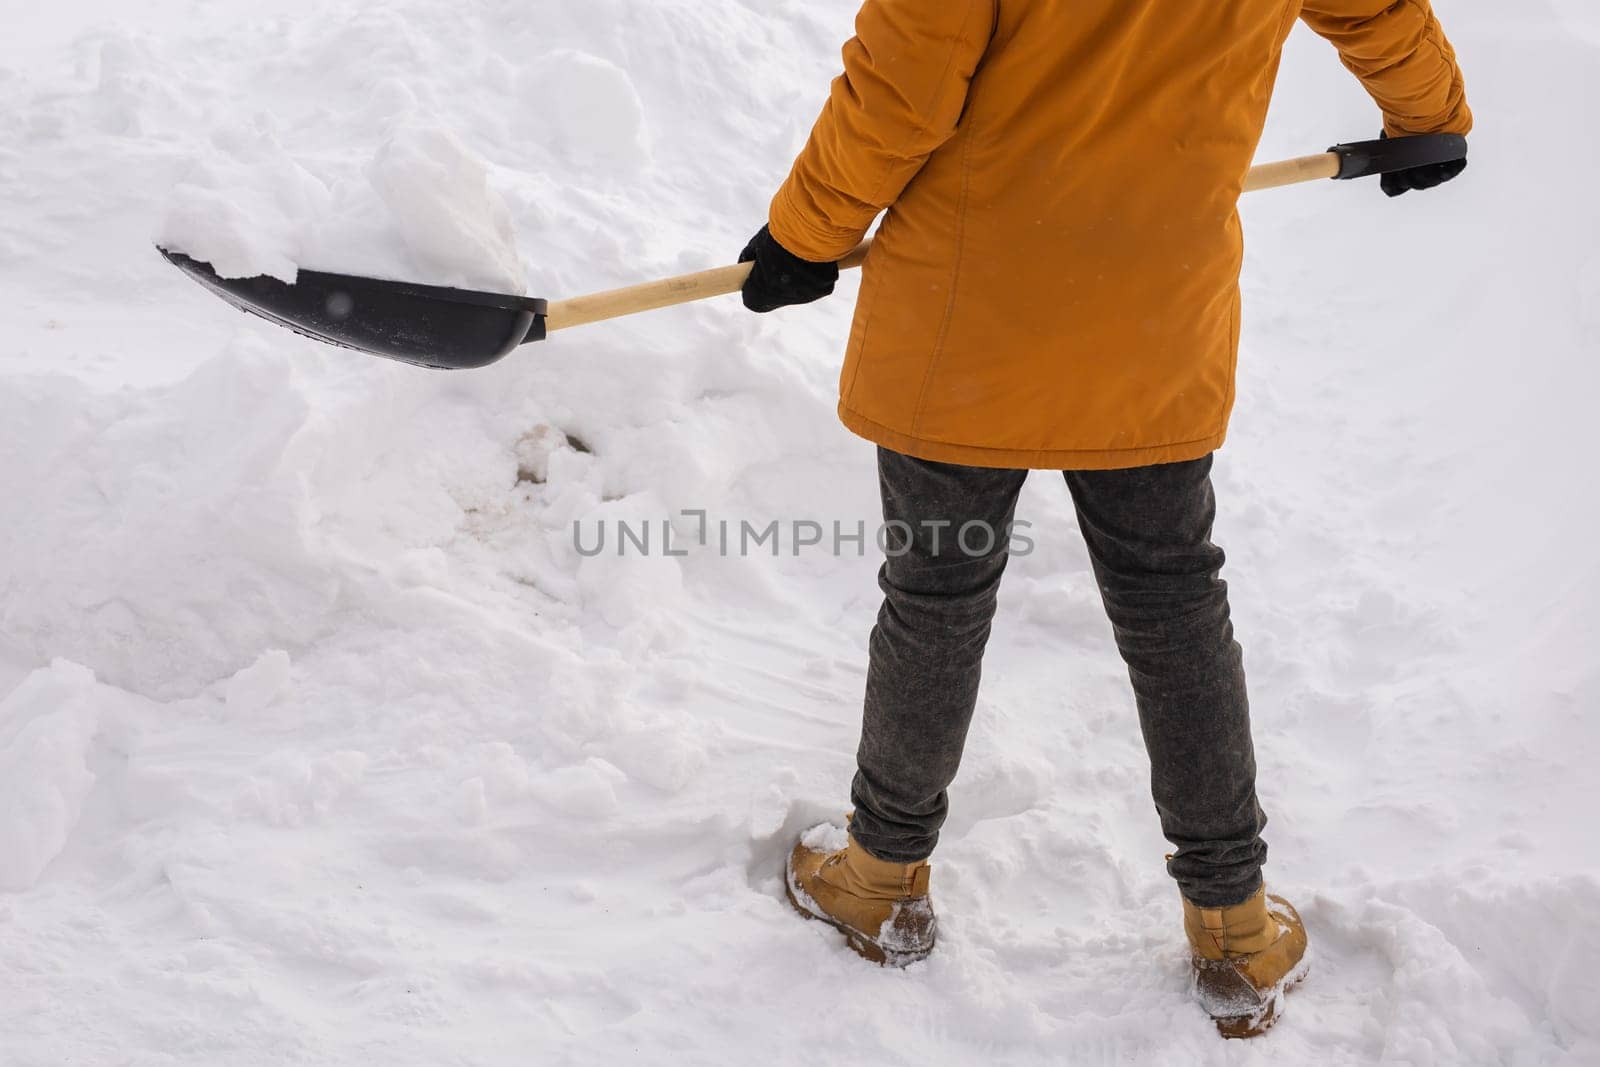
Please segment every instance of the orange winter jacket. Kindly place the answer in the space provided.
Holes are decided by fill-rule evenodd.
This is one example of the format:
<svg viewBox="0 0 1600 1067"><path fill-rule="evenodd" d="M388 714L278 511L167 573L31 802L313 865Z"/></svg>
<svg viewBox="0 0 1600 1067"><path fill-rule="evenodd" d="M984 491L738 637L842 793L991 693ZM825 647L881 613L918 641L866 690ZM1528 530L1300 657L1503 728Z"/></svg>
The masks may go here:
<svg viewBox="0 0 1600 1067"><path fill-rule="evenodd" d="M1105 469L1196 459L1222 444L1234 396L1242 243L1236 202L1261 134L1283 44L1297 16L1331 41L1383 110L1390 135L1469 131L1471 118L1453 51L1424 0L866 0L827 105L770 210L771 233L793 253L816 262L839 259L861 240L880 211L888 210L868 259L841 383L840 416L850 429L878 444L921 458L989 467Z"/></svg>

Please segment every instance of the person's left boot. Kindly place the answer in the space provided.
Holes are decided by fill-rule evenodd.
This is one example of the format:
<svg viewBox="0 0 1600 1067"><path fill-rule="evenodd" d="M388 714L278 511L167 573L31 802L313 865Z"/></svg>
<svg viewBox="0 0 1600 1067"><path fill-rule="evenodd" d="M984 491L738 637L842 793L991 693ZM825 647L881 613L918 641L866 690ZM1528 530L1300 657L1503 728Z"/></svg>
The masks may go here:
<svg viewBox="0 0 1600 1067"><path fill-rule="evenodd" d="M808 846L804 838L796 844L787 862L785 882L789 900L804 917L822 920L844 934L851 948L868 960L886 966L903 967L926 958L934 947L936 922L929 895L930 868L928 863L898 864L881 860L868 853L852 837L845 848L834 851Z"/></svg>
<svg viewBox="0 0 1600 1067"><path fill-rule="evenodd" d="M1183 900L1185 930L1191 946L1195 995L1226 1038L1249 1038L1266 1032L1281 1015L1286 991L1305 977L1307 940L1304 926L1296 910L1283 898L1267 895L1263 886L1242 904L1220 908L1202 908Z"/></svg>

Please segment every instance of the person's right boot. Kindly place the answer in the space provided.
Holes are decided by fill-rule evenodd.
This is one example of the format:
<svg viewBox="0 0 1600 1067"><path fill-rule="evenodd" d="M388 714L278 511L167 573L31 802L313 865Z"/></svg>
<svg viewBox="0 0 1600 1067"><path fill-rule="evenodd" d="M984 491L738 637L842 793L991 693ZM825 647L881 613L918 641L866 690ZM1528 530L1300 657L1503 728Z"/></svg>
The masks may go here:
<svg viewBox="0 0 1600 1067"><path fill-rule="evenodd" d="M1303 924L1295 909L1280 897L1267 895L1263 886L1242 904L1221 908L1201 908L1184 899L1185 930L1193 952L1194 992L1225 1038L1249 1038L1266 1032L1281 1015L1285 992L1305 977L1307 940Z"/></svg>
<svg viewBox="0 0 1600 1067"><path fill-rule="evenodd" d="M851 837L844 848L835 850L807 845L804 836L795 846L786 865L785 880L789 900L802 916L821 920L844 934L851 948L865 958L880 965L903 967L928 957L936 938L936 922L929 895L930 865L925 861L908 865L876 859Z"/></svg>

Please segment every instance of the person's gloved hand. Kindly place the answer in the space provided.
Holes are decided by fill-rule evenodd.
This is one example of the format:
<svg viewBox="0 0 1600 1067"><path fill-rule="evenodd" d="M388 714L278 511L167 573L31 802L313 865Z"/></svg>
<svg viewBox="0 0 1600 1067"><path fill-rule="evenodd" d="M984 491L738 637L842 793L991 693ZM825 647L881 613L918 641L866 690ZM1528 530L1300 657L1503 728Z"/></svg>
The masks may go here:
<svg viewBox="0 0 1600 1067"><path fill-rule="evenodd" d="M1467 159L1458 160L1421 166L1382 175L1380 181L1383 192L1391 198L1400 196L1409 191L1430 189L1449 181L1461 174L1467 168ZM1386 131L1381 134L1381 139L1388 140L1388 135Z"/></svg>
<svg viewBox="0 0 1600 1067"><path fill-rule="evenodd" d="M749 310L759 313L768 313L782 307L807 304L833 294L839 275L838 263L817 263L801 259L784 248L771 234L768 227L763 226L740 255L739 263L754 261L754 267L742 290L744 304Z"/></svg>

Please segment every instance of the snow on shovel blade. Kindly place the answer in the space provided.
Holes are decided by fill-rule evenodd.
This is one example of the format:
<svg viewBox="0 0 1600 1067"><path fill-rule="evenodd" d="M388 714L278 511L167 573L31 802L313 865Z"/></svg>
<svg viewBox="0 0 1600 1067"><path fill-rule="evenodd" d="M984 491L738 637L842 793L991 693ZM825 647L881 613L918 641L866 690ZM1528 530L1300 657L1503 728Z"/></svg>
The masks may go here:
<svg viewBox="0 0 1600 1067"><path fill-rule="evenodd" d="M309 338L431 369L467 369L483 367L500 360L523 343L544 339L547 302L538 299L303 270L292 284L270 277L224 279L207 263L161 248L164 258L235 307L287 327Z"/></svg>

